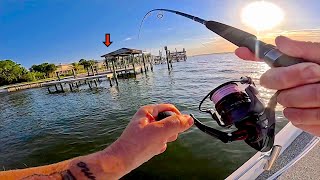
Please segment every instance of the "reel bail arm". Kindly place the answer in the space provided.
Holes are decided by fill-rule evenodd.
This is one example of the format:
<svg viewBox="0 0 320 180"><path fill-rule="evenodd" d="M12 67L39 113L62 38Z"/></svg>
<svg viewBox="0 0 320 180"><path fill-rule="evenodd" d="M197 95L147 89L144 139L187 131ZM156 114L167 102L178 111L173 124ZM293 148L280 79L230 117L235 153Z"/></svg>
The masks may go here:
<svg viewBox="0 0 320 180"><path fill-rule="evenodd" d="M223 132L205 125L198 120L193 114L190 114L190 115L194 120L194 125L196 126L202 131L220 140L225 143L228 143L239 140L243 140L247 138L247 133L244 131L240 131L240 130L230 133Z"/></svg>

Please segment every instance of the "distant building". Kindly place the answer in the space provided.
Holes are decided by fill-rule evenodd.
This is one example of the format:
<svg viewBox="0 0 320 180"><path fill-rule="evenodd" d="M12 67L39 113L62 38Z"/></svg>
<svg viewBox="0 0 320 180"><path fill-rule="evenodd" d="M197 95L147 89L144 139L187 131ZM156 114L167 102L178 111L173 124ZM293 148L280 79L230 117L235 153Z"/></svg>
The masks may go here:
<svg viewBox="0 0 320 180"><path fill-rule="evenodd" d="M106 64L105 60L99 60L101 61L96 61L95 66L94 64L94 68L101 69L106 69Z"/></svg>
<svg viewBox="0 0 320 180"><path fill-rule="evenodd" d="M56 66L57 68L58 69L54 72L57 73L57 72L61 75L70 74L72 73L73 65L71 64L60 64Z"/></svg>
<svg viewBox="0 0 320 180"><path fill-rule="evenodd" d="M60 65L56 65L57 69L55 72L56 74L57 72L61 75L71 75L72 73L73 68L74 70L74 66L71 64L58 64ZM91 67L95 70L102 70L106 69L106 64L105 60L98 60L100 61L95 61L95 64ZM82 70L85 68L81 65L80 64L80 69Z"/></svg>

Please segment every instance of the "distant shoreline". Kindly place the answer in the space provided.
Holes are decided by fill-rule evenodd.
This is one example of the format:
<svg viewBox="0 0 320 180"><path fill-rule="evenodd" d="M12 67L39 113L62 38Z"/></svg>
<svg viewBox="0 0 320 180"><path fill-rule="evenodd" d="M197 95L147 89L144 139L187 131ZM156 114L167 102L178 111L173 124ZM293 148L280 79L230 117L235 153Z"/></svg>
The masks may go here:
<svg viewBox="0 0 320 180"><path fill-rule="evenodd" d="M199 56L208 55L221 54L229 54L234 52L219 52L217 53L211 53L203 54L188 56L189 57L195 57Z"/></svg>

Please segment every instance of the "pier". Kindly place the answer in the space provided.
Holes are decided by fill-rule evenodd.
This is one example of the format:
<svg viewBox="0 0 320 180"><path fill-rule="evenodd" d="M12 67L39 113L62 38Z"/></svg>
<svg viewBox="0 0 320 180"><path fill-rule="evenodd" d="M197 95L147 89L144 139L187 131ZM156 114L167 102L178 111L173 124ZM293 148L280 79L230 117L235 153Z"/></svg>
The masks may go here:
<svg viewBox="0 0 320 180"><path fill-rule="evenodd" d="M157 64L162 64L167 63L168 65L168 69L171 69L172 67L172 63L176 62L185 61L187 60L187 57L185 48L182 49L182 51L177 51L176 47L175 50L176 51L170 51L166 45L164 48L165 52L165 56L163 56L163 52L159 50L159 54L158 56L154 56L154 63Z"/></svg>
<svg viewBox="0 0 320 180"><path fill-rule="evenodd" d="M127 78L134 77L140 73L146 73L150 70L153 71L153 65L151 55L140 50L126 48L122 48L117 50L101 56L105 61L106 71L101 73L92 67L91 68L92 73L91 76L88 69L88 75L84 77L76 77L74 74L74 78L66 79L61 80L58 74L57 74L59 81L50 82L42 85L44 87L48 87L48 93L64 93L66 88L71 91L78 90L80 86L87 85L88 88L92 89L99 86L97 85L103 80L109 80L110 87L119 85L118 78ZM67 87L64 86L67 85Z"/></svg>
<svg viewBox="0 0 320 180"><path fill-rule="evenodd" d="M115 71L109 71L97 74L90 76L81 77L73 78L61 79L61 80L44 83L41 84L41 87L47 87L49 93L62 93L66 91L67 90L72 91L79 90L80 87L85 85L90 89L96 88L101 82L102 81L109 81L110 88L111 87L115 85L118 86L118 78L127 78L132 77L132 75L140 73L140 71L142 67L140 66L136 66L134 67L130 67L118 69L115 69Z"/></svg>
<svg viewBox="0 0 320 180"><path fill-rule="evenodd" d="M185 48L181 51L171 51L166 47L164 47L165 51L165 55L163 56L161 51L159 51L159 56L154 56L147 52L141 50L126 48L122 48L112 52L102 55L103 60L95 61L100 65L93 65L87 68L87 73L77 74L76 69L70 69L66 70L69 75L65 77L61 77L66 73L62 70L56 72L56 78L51 79L38 82L24 83L6 86L0 89L0 93L14 92L17 91L34 88L46 87L49 93L63 93L67 91L78 91L80 87L86 86L90 89L96 88L103 81L109 81L110 87L119 85L118 78L127 78L136 77L137 74L146 73L151 70L153 72L153 66L157 64L161 64L165 63L168 64L168 70L172 70L172 63L175 62L186 61L187 58ZM68 67L72 65L64 65ZM99 66L103 68L98 68Z"/></svg>

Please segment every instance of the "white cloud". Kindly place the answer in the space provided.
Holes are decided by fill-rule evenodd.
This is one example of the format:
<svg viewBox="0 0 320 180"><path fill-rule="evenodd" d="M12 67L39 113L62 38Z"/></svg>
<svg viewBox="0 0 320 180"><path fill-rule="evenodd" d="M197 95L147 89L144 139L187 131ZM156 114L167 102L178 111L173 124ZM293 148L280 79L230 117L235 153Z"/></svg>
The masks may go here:
<svg viewBox="0 0 320 180"><path fill-rule="evenodd" d="M127 37L129 38L124 39L124 41L128 41L132 40L132 37Z"/></svg>

